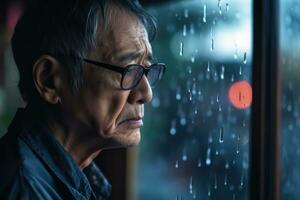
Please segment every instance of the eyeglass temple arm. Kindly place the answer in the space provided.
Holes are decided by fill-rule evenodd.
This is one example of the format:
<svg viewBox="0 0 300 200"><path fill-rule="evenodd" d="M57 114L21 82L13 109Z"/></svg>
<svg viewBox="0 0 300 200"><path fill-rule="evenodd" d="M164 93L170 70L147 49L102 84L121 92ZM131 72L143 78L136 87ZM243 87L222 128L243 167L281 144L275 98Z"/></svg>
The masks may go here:
<svg viewBox="0 0 300 200"><path fill-rule="evenodd" d="M83 59L85 62L95 65L99 67L105 68L113 71L118 72L122 74L124 73L125 69L121 67L105 63L103 63L87 59Z"/></svg>

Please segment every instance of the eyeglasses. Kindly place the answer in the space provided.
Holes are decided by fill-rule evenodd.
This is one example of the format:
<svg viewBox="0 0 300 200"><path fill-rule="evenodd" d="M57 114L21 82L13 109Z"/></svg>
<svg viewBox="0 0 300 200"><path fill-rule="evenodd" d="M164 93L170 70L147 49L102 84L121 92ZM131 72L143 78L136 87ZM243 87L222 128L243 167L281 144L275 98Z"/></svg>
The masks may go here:
<svg viewBox="0 0 300 200"><path fill-rule="evenodd" d="M151 87L154 87L162 78L165 72L166 68L165 64L161 63L157 63L153 64L148 67L145 67L141 65L137 64L132 64L125 67L125 68L109 64L99 62L87 59L83 59L83 61L97 66L100 67L114 71L122 74L121 84L121 88L124 90L128 90L132 89L138 85L138 84L141 80L144 74L146 76L149 83Z"/></svg>

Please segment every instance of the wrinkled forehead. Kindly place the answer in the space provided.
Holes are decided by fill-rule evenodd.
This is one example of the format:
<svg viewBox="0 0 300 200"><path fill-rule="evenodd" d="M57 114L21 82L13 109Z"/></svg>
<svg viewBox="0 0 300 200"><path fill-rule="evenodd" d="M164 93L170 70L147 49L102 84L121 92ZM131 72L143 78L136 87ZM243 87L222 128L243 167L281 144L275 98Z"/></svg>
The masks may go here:
<svg viewBox="0 0 300 200"><path fill-rule="evenodd" d="M139 52L143 56L150 56L147 54L152 54L152 50L148 38L148 34L144 26L140 21L137 16L131 12L123 8L112 5L110 4L111 8L107 9L106 18L105 17L106 23L104 31L100 25L97 36L98 40L98 51L104 54L105 58L109 57L111 59L127 52Z"/></svg>

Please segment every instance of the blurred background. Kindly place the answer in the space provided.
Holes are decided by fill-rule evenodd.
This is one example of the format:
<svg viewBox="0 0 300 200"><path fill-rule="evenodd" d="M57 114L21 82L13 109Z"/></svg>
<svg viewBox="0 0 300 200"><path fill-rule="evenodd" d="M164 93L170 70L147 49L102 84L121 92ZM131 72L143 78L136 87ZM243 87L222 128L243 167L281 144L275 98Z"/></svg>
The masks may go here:
<svg viewBox="0 0 300 200"><path fill-rule="evenodd" d="M154 96L151 104L146 107L145 124L142 131L142 140L140 146L124 150L108 151L97 161L112 182L114 192L111 199L143 200L223 199L248 199L249 147L249 140L252 93L251 85L252 55L252 22L252 0L189 0L145 1L141 3L157 19L158 29L157 38L152 43L154 55L158 60L167 64L167 72L162 82L153 90ZM282 105L281 133L281 195L282 199L296 200L299 195L300 181L300 147L299 143L300 117L300 91L298 87L300 43L300 3L296 0L281 0L280 29L280 48ZM12 56L10 45L10 39L15 24L28 2L24 0L2 0L0 4L0 136L4 133L17 108L24 105L17 90L18 74Z"/></svg>

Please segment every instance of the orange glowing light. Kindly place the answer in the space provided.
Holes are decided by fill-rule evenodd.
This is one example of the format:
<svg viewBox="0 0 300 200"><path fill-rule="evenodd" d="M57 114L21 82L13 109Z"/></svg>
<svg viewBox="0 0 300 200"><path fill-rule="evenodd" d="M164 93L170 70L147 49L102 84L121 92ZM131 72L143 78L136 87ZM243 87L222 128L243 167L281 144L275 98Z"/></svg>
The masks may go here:
<svg viewBox="0 0 300 200"><path fill-rule="evenodd" d="M236 82L230 86L228 94L230 102L231 102L233 106L239 109L245 109L251 106L252 100L252 88L250 84L246 81L242 80L244 81L240 81Z"/></svg>

